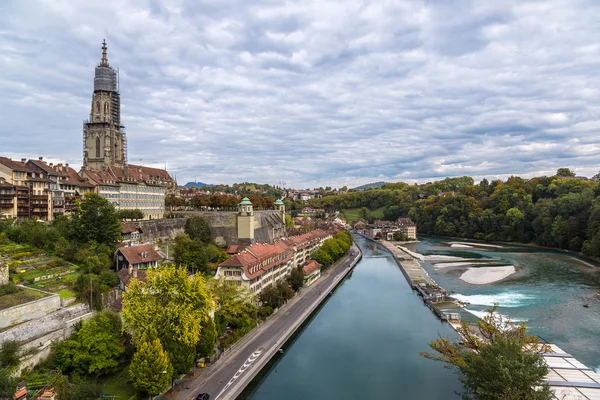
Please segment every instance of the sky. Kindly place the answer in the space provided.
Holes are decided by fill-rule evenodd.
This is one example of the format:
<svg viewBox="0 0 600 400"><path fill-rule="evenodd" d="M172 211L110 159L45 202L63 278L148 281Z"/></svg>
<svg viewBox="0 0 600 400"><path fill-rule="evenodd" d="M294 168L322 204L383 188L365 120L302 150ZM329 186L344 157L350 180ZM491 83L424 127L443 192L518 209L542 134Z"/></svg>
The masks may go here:
<svg viewBox="0 0 600 400"><path fill-rule="evenodd" d="M525 177L554 174L557 168L570 167L579 175L591 176L600 170L600 96L600 2L596 0L500 1L434 0L354 1L216 0L0 0L0 154L17 159L42 157L81 166L83 121L89 116L95 66L100 62L102 39L107 39L109 65L119 69L122 122L127 128L129 162L167 168L180 184L195 180L210 183L258 182L300 188L327 186L353 186L376 181L428 182L451 175L494 179L517 175Z"/></svg>

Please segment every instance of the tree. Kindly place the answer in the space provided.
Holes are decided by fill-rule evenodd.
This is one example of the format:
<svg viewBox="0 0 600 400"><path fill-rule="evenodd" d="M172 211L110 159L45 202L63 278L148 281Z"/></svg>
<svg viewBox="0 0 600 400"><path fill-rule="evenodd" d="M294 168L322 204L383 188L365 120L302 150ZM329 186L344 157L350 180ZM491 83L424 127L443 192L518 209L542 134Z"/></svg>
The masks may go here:
<svg viewBox="0 0 600 400"><path fill-rule="evenodd" d="M201 217L195 216L187 219L185 226L185 233L193 240L197 240L205 244L210 243L212 239L211 234L210 226L206 220Z"/></svg>
<svg viewBox="0 0 600 400"><path fill-rule="evenodd" d="M285 225L286 229L293 229L295 226L295 224L293 219L290 215L286 215L285 218Z"/></svg>
<svg viewBox="0 0 600 400"><path fill-rule="evenodd" d="M172 372L172 368L167 355L153 328L148 328L137 345L137 349L129 368L129 374L135 388L151 395L156 395L160 393L169 385Z"/></svg>
<svg viewBox="0 0 600 400"><path fill-rule="evenodd" d="M457 370L464 387L463 399L482 400L504 399L509 400L548 400L552 398L552 393L544 378L549 371L541 354L549 351L549 346L541 343L536 336L527 335L527 329L524 323L517 325L496 313L497 305L487 310L487 314L477 322L477 329L472 328L464 321L457 330L462 340L451 342L443 337L430 343L430 347L440 355L421 353L424 357L442 362Z"/></svg>
<svg viewBox="0 0 600 400"><path fill-rule="evenodd" d="M7 398L12 398L13 394L14 394L18 379L11 377L11 372L9 368L0 368L0 396Z"/></svg>
<svg viewBox="0 0 600 400"><path fill-rule="evenodd" d="M117 213L114 206L107 200L96 194L87 194L83 201L79 205L78 211L72 216L70 235L74 240L80 243L87 243L93 241L100 244L105 244L111 246L115 245L121 238L121 224Z"/></svg>
<svg viewBox="0 0 600 400"><path fill-rule="evenodd" d="M570 168L566 168L562 167L564 168L559 168L556 173L556 176L563 177L575 177L575 172L569 169Z"/></svg>
<svg viewBox="0 0 600 400"><path fill-rule="evenodd" d="M197 357L208 357L212 355L217 342L217 332L215 324L213 320L209 318L201 323L201 331L202 333L199 341L196 346L196 353Z"/></svg>
<svg viewBox="0 0 600 400"><path fill-rule="evenodd" d="M359 211L359 214L360 218L368 220L370 217L370 212L368 208L366 207L361 207Z"/></svg>
<svg viewBox="0 0 600 400"><path fill-rule="evenodd" d="M303 286L304 282L304 274L302 268L298 267L297 268L293 268L289 276L288 277L288 283L294 292L296 292Z"/></svg>
<svg viewBox="0 0 600 400"><path fill-rule="evenodd" d="M177 266L184 266L191 269L193 271L199 271L203 273L210 273L209 262L209 256L206 250L206 246L198 240L193 240L186 234L184 235L179 235L175 238L174 253L174 261Z"/></svg>
<svg viewBox="0 0 600 400"><path fill-rule="evenodd" d="M108 313L104 312L94 316L91 320L83 322L80 329L73 332L69 338L55 348L56 353L54 357L58 366L64 371L70 371L80 374L97 376L117 370L120 366L119 359L124 353L123 339L121 338L119 324L115 324L116 319Z"/></svg>
<svg viewBox="0 0 600 400"><path fill-rule="evenodd" d="M188 371L194 360L194 349L202 334L202 322L210 318L208 314L214 307L212 295L207 287L205 280L200 274L188 275L186 270L171 264L164 264L161 268L148 270L146 282L141 282L134 278L130 284L127 292L123 294L123 307L122 314L125 329L131 334L134 344L139 343L146 329L154 328L163 348L167 352L170 362L174 369L175 373L184 373Z"/></svg>
<svg viewBox="0 0 600 400"><path fill-rule="evenodd" d="M246 288L232 283L232 281L227 281L223 277L211 281L211 288L216 304L215 321L217 325L217 329L222 332L224 327L228 326L232 329L248 330L254 326L257 313L256 307L252 302L252 293Z"/></svg>
<svg viewBox="0 0 600 400"><path fill-rule="evenodd" d="M20 358L19 352L20 350L20 346L18 341L12 340L8 340L3 342L0 348L0 368L12 369L19 365Z"/></svg>

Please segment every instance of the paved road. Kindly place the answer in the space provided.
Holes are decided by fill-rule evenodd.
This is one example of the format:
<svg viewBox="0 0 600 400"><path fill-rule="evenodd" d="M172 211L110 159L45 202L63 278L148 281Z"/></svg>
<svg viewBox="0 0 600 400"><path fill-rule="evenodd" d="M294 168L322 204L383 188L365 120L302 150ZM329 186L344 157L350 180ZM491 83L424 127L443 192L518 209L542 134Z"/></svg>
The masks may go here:
<svg viewBox="0 0 600 400"><path fill-rule="evenodd" d="M193 381L186 382L182 385L188 388L181 391L173 398L180 400L186 400L193 399L196 394L207 392L212 400L220 400L233 399L232 395L239 391L241 383L249 379L256 372L258 367L265 364L269 353L281 347L281 343L277 343L283 334L288 330L300 319L310 306L327 296L334 282L356 257L360 250L354 245L349 254L332 267L318 280L308 288L303 288L301 292L256 330L252 332L227 354L222 357L216 364L205 371Z"/></svg>

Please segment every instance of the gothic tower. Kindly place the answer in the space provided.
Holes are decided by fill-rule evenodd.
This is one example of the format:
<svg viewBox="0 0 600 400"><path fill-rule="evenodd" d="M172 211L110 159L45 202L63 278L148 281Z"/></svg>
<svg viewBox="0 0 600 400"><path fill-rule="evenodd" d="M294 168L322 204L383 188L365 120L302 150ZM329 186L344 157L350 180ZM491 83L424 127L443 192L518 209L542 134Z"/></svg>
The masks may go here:
<svg viewBox="0 0 600 400"><path fill-rule="evenodd" d="M92 98L89 120L84 122L83 133L84 147L83 168L87 170L93 169L97 170L106 169L110 166L126 167L126 143L125 128L120 123L120 97L117 86L117 72L109 64L107 58L107 47L104 39L102 47L102 56L100 64L95 68L94 87Z"/></svg>

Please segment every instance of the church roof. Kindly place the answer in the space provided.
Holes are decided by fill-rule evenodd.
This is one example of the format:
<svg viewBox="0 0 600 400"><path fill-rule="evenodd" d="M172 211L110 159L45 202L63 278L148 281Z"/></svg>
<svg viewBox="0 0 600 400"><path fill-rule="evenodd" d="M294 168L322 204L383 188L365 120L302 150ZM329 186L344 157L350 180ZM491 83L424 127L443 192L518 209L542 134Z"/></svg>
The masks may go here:
<svg viewBox="0 0 600 400"><path fill-rule="evenodd" d="M246 197L244 197L239 205L252 205L251 201Z"/></svg>

